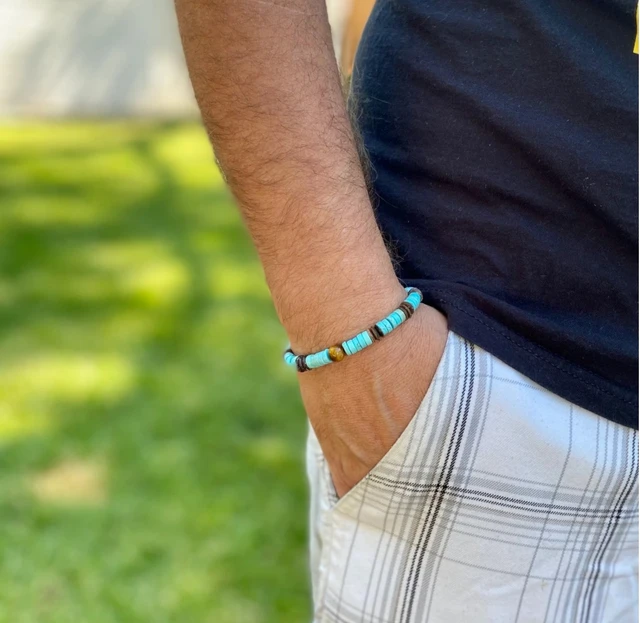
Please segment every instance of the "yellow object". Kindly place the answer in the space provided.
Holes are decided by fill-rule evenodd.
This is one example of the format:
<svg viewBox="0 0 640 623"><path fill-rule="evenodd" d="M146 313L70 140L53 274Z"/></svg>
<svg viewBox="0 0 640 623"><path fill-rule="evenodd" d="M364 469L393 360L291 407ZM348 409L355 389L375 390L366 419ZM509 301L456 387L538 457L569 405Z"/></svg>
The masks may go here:
<svg viewBox="0 0 640 623"><path fill-rule="evenodd" d="M344 351L341 346L333 346L328 349L328 354L331 361L336 362L340 361L344 359L345 355Z"/></svg>
<svg viewBox="0 0 640 623"><path fill-rule="evenodd" d="M636 54L640 53L639 52L638 31L639 27L638 25L639 19L638 13L639 7L639 5L637 5L636 14L636 36L634 44L633 52Z"/></svg>

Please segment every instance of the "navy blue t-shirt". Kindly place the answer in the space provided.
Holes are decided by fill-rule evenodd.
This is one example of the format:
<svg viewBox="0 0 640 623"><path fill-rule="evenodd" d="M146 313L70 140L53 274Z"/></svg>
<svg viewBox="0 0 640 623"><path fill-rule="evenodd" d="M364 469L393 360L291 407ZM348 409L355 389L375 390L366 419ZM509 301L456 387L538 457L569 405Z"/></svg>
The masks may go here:
<svg viewBox="0 0 640 623"><path fill-rule="evenodd" d="M425 301L447 314L450 328L561 397L614 421L637 428L638 329L638 64L633 49L636 34L635 3L631 0L378 0L359 47L352 85L352 98L373 169L373 186L379 223L399 262L399 277L406 283L423 289Z"/></svg>

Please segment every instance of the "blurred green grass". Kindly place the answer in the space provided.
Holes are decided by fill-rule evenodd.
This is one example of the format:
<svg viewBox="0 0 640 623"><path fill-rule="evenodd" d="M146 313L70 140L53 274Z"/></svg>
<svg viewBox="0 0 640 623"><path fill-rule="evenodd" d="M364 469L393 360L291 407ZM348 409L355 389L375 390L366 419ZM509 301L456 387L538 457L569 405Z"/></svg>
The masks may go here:
<svg viewBox="0 0 640 623"><path fill-rule="evenodd" d="M303 462L305 422L294 379L279 363L285 337L275 317L255 254L215 166L204 134L197 124L96 122L2 126L0 135L0 623L126 623L136 621L205 623L297 623L310 619L305 547L306 503Z"/></svg>

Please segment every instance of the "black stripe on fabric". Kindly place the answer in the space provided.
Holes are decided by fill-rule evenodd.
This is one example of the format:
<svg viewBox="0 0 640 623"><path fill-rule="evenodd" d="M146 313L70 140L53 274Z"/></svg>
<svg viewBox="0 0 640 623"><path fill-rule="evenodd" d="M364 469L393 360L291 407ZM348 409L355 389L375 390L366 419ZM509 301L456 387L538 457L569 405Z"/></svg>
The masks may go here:
<svg viewBox="0 0 640 623"><path fill-rule="evenodd" d="M555 604L552 620L554 622L558 621L558 612L561 606L566 584L569 582L568 577L575 552L581 553L587 550L580 550L578 543L580 535L585 524L584 517L579 518L583 520L578 524L579 517L576 515L572 518L558 566L558 570L551 590L543 623L547 623L554 596L556 590L556 586L560 586ZM597 418L596 423L595 448L595 455L593 458L593 464L586 484L582 490L582 494L579 504L580 507L587 496L595 475L600 453L600 434L601 418ZM567 554L568 558L563 576L559 577ZM591 495L591 500L595 499L596 491Z"/></svg>
<svg viewBox="0 0 640 623"><path fill-rule="evenodd" d="M464 434L469 413L474 384L475 364L475 349L470 343L465 341L465 366L463 390L453 433L448 447L444 465L438 483L439 496L435 503L429 509L426 520L423 525L412 559L402 606L400 620L409 623L414 605L416 593L424 557L441 506L451 477Z"/></svg>
<svg viewBox="0 0 640 623"><path fill-rule="evenodd" d="M459 482L462 487L469 487L480 449L482 439L489 416L489 406L491 401L493 377L493 363L491 359L480 355L476 357L476 369L474 375L474 397L473 414L469 419L457 465L454 466L452 481ZM457 540L461 532L456 527L460 525L459 520L463 511L463 505L455 499L445 506L438 519L438 527L434 533L429 549L432 556L428 569L430 580L429 584L428 601L419 600L419 617L425 621L430 619L437 592L439 579L446 577L447 573L441 574L441 567L448 551L451 539ZM487 375L490 369L492 375Z"/></svg>
<svg viewBox="0 0 640 623"><path fill-rule="evenodd" d="M370 480L386 485L412 492L427 492L431 490L435 492L442 491L447 495L454 495L464 499L488 503L504 507L535 512L551 512L555 514L572 516L577 515L596 518L600 516L611 517L611 509L596 509L548 504L519 499L491 493L459 487L436 484L424 484L393 480L377 475L370 475ZM638 511L634 509L620 509L620 517L634 517Z"/></svg>
<svg viewBox="0 0 640 623"><path fill-rule="evenodd" d="M596 553L594 562L587 585L582 610L582 622L588 623L590 619L594 592L601 570L601 564L607 549L620 522L622 510L637 480L637 452L636 443L637 431L633 430L632 466L614 509L614 511L611 515L605 531L605 535L600 544Z"/></svg>
<svg viewBox="0 0 640 623"><path fill-rule="evenodd" d="M602 519L598 522L580 522L574 543L577 554L574 560L574 551L568 560L572 570L567 570L565 577L568 573L582 578L582 582L570 584L564 594L561 611L557 619L562 623L569 621L579 623L582 598L589 574L591 558L604 528L604 523ZM593 504L601 505L606 502L612 510L615 505L615 501L622 486L623 476L618 475L622 473L618 463L618 452L615 450L620 429L614 424L607 420L602 419L602 424L604 431L597 446L595 464L598 474L591 498Z"/></svg>

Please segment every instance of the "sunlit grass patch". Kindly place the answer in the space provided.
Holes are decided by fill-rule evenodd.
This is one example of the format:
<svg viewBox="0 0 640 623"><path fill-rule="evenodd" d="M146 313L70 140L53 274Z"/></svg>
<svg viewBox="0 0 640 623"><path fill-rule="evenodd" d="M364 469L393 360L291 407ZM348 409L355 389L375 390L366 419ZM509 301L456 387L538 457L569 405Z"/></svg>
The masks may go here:
<svg viewBox="0 0 640 623"><path fill-rule="evenodd" d="M11 397L17 400L25 400L40 401L45 400L84 403L91 400L110 401L117 400L131 390L135 377L135 369L129 360L118 354L92 355L53 353L44 352L4 366L0 365L0 396Z"/></svg>
<svg viewBox="0 0 640 623"><path fill-rule="evenodd" d="M106 469L104 465L98 462L77 459L64 461L30 477L30 488L33 494L39 502L44 503L77 506L91 506L104 504L107 496L106 475Z"/></svg>
<svg viewBox="0 0 640 623"><path fill-rule="evenodd" d="M0 623L135 622L143 621L205 623L297 623L310 619L305 547L306 512L303 455L305 423L293 376L281 367L280 354L286 340L273 311L257 259L214 162L207 140L198 124L101 122L0 126L0 547Z"/></svg>

